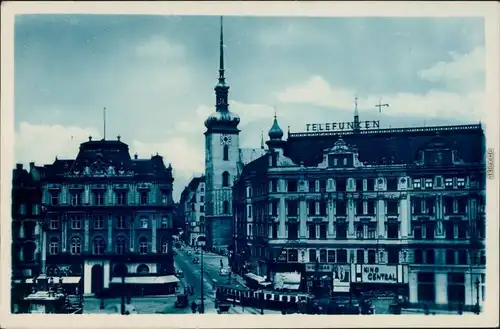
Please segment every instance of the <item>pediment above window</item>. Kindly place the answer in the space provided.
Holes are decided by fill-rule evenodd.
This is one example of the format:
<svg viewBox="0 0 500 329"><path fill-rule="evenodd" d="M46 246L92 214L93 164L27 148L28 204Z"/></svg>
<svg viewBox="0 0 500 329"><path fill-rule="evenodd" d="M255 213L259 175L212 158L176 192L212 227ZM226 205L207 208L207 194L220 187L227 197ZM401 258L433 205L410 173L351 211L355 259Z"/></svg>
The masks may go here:
<svg viewBox="0 0 500 329"><path fill-rule="evenodd" d="M453 142L445 138L439 136L435 138L428 142L418 149L418 152L416 158L416 164L423 166L444 166L456 164L462 162L458 156L458 152Z"/></svg>

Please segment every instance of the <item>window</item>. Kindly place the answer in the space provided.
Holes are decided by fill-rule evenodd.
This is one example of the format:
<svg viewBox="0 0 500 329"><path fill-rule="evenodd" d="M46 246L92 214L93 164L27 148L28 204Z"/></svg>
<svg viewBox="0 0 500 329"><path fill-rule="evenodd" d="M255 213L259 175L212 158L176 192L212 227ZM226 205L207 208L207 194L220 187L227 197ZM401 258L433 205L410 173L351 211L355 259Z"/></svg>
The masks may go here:
<svg viewBox="0 0 500 329"><path fill-rule="evenodd" d="M464 273L448 273L448 299L450 303L465 304L465 277Z"/></svg>
<svg viewBox="0 0 500 329"><path fill-rule="evenodd" d="M417 178L419 179L413 179L413 188L416 189L420 189L421 187L421 179Z"/></svg>
<svg viewBox="0 0 500 329"><path fill-rule="evenodd" d="M222 186L225 187L229 187L230 174L226 171L222 173Z"/></svg>
<svg viewBox="0 0 500 329"><path fill-rule="evenodd" d="M105 250L105 240L101 237L97 237L93 240L92 247L92 254L95 255L103 255Z"/></svg>
<svg viewBox="0 0 500 329"><path fill-rule="evenodd" d="M326 263L327 261L327 250L325 249L320 249L319 261L322 263Z"/></svg>
<svg viewBox="0 0 500 329"><path fill-rule="evenodd" d="M104 193L102 192L95 192L94 195L94 204L97 205L103 205L104 203Z"/></svg>
<svg viewBox="0 0 500 329"><path fill-rule="evenodd" d="M127 227L126 222L126 217L124 216L117 216L116 221L116 225L117 229L125 229Z"/></svg>
<svg viewBox="0 0 500 329"><path fill-rule="evenodd" d="M308 224L309 239L316 239L316 225L314 224Z"/></svg>
<svg viewBox="0 0 500 329"><path fill-rule="evenodd" d="M309 249L309 262L316 262L316 250L314 249Z"/></svg>
<svg viewBox="0 0 500 329"><path fill-rule="evenodd" d="M291 240L296 240L298 237L298 224L296 223L288 223L288 239Z"/></svg>
<svg viewBox="0 0 500 329"><path fill-rule="evenodd" d="M433 222L427 222L425 226L426 238L428 240L433 240L435 237L435 223Z"/></svg>
<svg viewBox="0 0 500 329"><path fill-rule="evenodd" d="M312 200L309 200L308 203L308 214L311 215L315 215L316 213L316 201Z"/></svg>
<svg viewBox="0 0 500 329"><path fill-rule="evenodd" d="M359 239L364 239L364 225L360 224L359 223L356 229L356 238Z"/></svg>
<svg viewBox="0 0 500 329"><path fill-rule="evenodd" d="M74 192L75 193L71 193L71 203L73 206L77 206L81 204L81 197L80 193Z"/></svg>
<svg viewBox="0 0 500 329"><path fill-rule="evenodd" d="M445 181L445 187L448 188L452 188L453 186L453 178L446 178Z"/></svg>
<svg viewBox="0 0 500 329"><path fill-rule="evenodd" d="M142 264L137 267L137 273L140 274L148 274L150 271L149 267L147 265L143 264Z"/></svg>
<svg viewBox="0 0 500 329"><path fill-rule="evenodd" d="M387 181L387 191L397 191L398 189L398 179L396 178L388 178Z"/></svg>
<svg viewBox="0 0 500 329"><path fill-rule="evenodd" d="M457 235L458 239L465 239L467 238L467 234L468 224L469 223L461 221L457 223Z"/></svg>
<svg viewBox="0 0 500 329"><path fill-rule="evenodd" d="M161 247L161 251L163 254L167 254L169 249L168 246L168 242L166 238L163 238L162 240Z"/></svg>
<svg viewBox="0 0 500 329"><path fill-rule="evenodd" d="M390 239L398 239L399 237L399 225L397 221L388 221L387 224L387 238Z"/></svg>
<svg viewBox="0 0 500 329"><path fill-rule="evenodd" d="M140 204L143 205L147 205L149 201L148 198L148 192L144 191L142 192L140 192Z"/></svg>
<svg viewBox="0 0 500 329"><path fill-rule="evenodd" d="M346 179L337 179L336 182L336 191L346 191Z"/></svg>
<svg viewBox="0 0 500 329"><path fill-rule="evenodd" d="M52 237L50 240L49 248L49 252L51 255L55 255L58 254L59 250L59 239L55 237Z"/></svg>
<svg viewBox="0 0 500 329"><path fill-rule="evenodd" d="M287 191L290 192L297 192L297 181L295 180L287 180Z"/></svg>
<svg viewBox="0 0 500 329"><path fill-rule="evenodd" d="M447 239L451 240L455 238L455 234L454 231L455 227L454 222L450 220L451 221L445 222L444 223L445 229L445 233L446 239Z"/></svg>
<svg viewBox="0 0 500 329"><path fill-rule="evenodd" d="M296 200L287 200L287 215L290 216L298 216L298 201Z"/></svg>
<svg viewBox="0 0 500 329"><path fill-rule="evenodd" d="M337 263L347 263L347 250L343 249L339 249L338 251L337 249Z"/></svg>
<svg viewBox="0 0 500 329"><path fill-rule="evenodd" d="M343 158L343 165L346 166L347 166L347 161L348 163L347 158Z"/></svg>
<svg viewBox="0 0 500 329"><path fill-rule="evenodd" d="M119 205L126 205L127 203L127 192L126 192L121 191L116 193L116 204Z"/></svg>
<svg viewBox="0 0 500 329"><path fill-rule="evenodd" d="M336 238L339 239L346 239L347 237L347 227L345 222L337 222L336 225Z"/></svg>
<svg viewBox="0 0 500 329"><path fill-rule="evenodd" d="M225 214L229 214L230 212L230 206L229 201L225 200L223 203L223 213Z"/></svg>
<svg viewBox="0 0 500 329"><path fill-rule="evenodd" d="M163 193L161 194L162 204L168 204L168 193Z"/></svg>
<svg viewBox="0 0 500 329"><path fill-rule="evenodd" d="M356 179L355 183L355 187L356 191L363 191L364 184L363 183L363 179Z"/></svg>
<svg viewBox="0 0 500 329"><path fill-rule="evenodd" d="M95 229L103 229L104 227L104 217L100 215L93 217L94 230Z"/></svg>
<svg viewBox="0 0 500 329"><path fill-rule="evenodd" d="M425 187L426 189L430 189L433 188L433 179L431 178L426 178L425 181Z"/></svg>
<svg viewBox="0 0 500 329"><path fill-rule="evenodd" d="M468 259L467 250L465 250L461 249L463 250L458 250L458 264L461 265L467 265L468 261L466 260Z"/></svg>
<svg viewBox="0 0 500 329"><path fill-rule="evenodd" d="M431 215L435 214L434 213L434 204L435 200L430 198L426 199L425 198L424 204L424 208L426 212L427 213Z"/></svg>
<svg viewBox="0 0 500 329"><path fill-rule="evenodd" d="M81 217L77 216L73 216L72 218L71 216L71 229L78 230L82 228L82 222Z"/></svg>
<svg viewBox="0 0 500 329"><path fill-rule="evenodd" d="M356 260L357 264L364 264L364 262L365 250L361 249L358 249L356 252Z"/></svg>
<svg viewBox="0 0 500 329"><path fill-rule="evenodd" d="M59 192L52 192L51 194L51 198L50 203L52 206L57 206L59 203Z"/></svg>
<svg viewBox="0 0 500 329"><path fill-rule="evenodd" d="M394 248L390 248L387 250L388 264L398 264L399 262L399 250Z"/></svg>
<svg viewBox="0 0 500 329"><path fill-rule="evenodd" d="M148 218L146 217L141 217L140 220L140 228L143 229L147 229L148 227Z"/></svg>
<svg viewBox="0 0 500 329"><path fill-rule="evenodd" d="M229 147L226 145L224 145L223 148L223 159L224 161L228 161L229 159Z"/></svg>
<svg viewBox="0 0 500 329"><path fill-rule="evenodd" d="M161 219L161 228L164 229L168 228L169 227L168 218L167 216L163 216ZM200 216L200 221L202 221L203 216Z"/></svg>
<svg viewBox="0 0 500 329"><path fill-rule="evenodd" d="M59 228L59 221L57 217L53 217L50 222L50 229L55 230Z"/></svg>
<svg viewBox="0 0 500 329"><path fill-rule="evenodd" d="M70 248L70 253L73 255L77 255L81 254L81 239L78 237L73 237L72 239L71 237Z"/></svg>
<svg viewBox="0 0 500 329"><path fill-rule="evenodd" d="M368 235L367 238L370 239L375 239L376 235L376 223L372 223L368 225L368 229L367 231Z"/></svg>
<svg viewBox="0 0 500 329"><path fill-rule="evenodd" d="M374 191L374 186L375 182L373 178L372 179L368 179L366 180L367 186L366 190L369 191Z"/></svg>
<svg viewBox="0 0 500 329"><path fill-rule="evenodd" d="M435 262L435 250L433 249L429 249L427 250L426 251L426 264L434 264Z"/></svg>
<svg viewBox="0 0 500 329"><path fill-rule="evenodd" d="M204 197L202 194L200 197L200 202L204 202Z"/></svg>
<svg viewBox="0 0 500 329"><path fill-rule="evenodd" d="M364 213L363 209L364 211L363 203L365 202L362 200L356 200L356 214L359 215L363 214Z"/></svg>
<svg viewBox="0 0 500 329"><path fill-rule="evenodd" d="M417 264L423 264L423 251L420 249L415 249L414 252L414 263Z"/></svg>
<svg viewBox="0 0 500 329"><path fill-rule="evenodd" d="M143 255L148 253L148 241L146 237L141 237L139 240L139 253Z"/></svg>
<svg viewBox="0 0 500 329"><path fill-rule="evenodd" d="M202 212L204 212L204 205L200 205L199 211Z"/></svg>
<svg viewBox="0 0 500 329"><path fill-rule="evenodd" d="M297 262L298 260L298 250L296 249L288 249L287 252L287 257L289 262Z"/></svg>
<svg viewBox="0 0 500 329"><path fill-rule="evenodd" d="M398 200L387 200L387 215L398 215L398 208L399 204Z"/></svg>
<svg viewBox="0 0 500 329"><path fill-rule="evenodd" d="M126 239L123 237L119 237L116 239L115 246L115 250L117 254L124 254L126 250Z"/></svg>
<svg viewBox="0 0 500 329"><path fill-rule="evenodd" d="M320 224L319 227L320 239L326 239L327 237L327 225L325 224Z"/></svg>
<svg viewBox="0 0 500 329"><path fill-rule="evenodd" d="M323 179L321 180L319 180L319 190L320 192L324 192L326 191L327 181L328 180Z"/></svg>
<svg viewBox="0 0 500 329"><path fill-rule="evenodd" d="M457 188L465 188L465 178L458 178L457 181Z"/></svg>
<svg viewBox="0 0 500 329"><path fill-rule="evenodd" d="M375 264L376 262L376 250L368 250L368 264Z"/></svg>
<svg viewBox="0 0 500 329"><path fill-rule="evenodd" d="M337 200L336 203L336 215L339 216L346 216L347 209L346 204L346 202L341 200Z"/></svg>
<svg viewBox="0 0 500 329"><path fill-rule="evenodd" d="M330 263L335 263L335 250L328 250L327 253L327 262Z"/></svg>
<svg viewBox="0 0 500 329"><path fill-rule="evenodd" d="M40 205L38 204L33 204L32 207L32 214L35 215L39 215L40 213Z"/></svg>
<svg viewBox="0 0 500 329"><path fill-rule="evenodd" d="M466 213L467 205L467 199L463 198L461 198L456 200L457 206L457 213L464 214Z"/></svg>
<svg viewBox="0 0 500 329"><path fill-rule="evenodd" d="M412 224L413 228L413 238L416 240L421 240L423 236L422 233L422 228L420 223L414 223Z"/></svg>
<svg viewBox="0 0 500 329"><path fill-rule="evenodd" d="M434 273L428 272L419 272L417 275L417 293L419 301L426 302L435 303L435 286L434 277L435 279Z"/></svg>

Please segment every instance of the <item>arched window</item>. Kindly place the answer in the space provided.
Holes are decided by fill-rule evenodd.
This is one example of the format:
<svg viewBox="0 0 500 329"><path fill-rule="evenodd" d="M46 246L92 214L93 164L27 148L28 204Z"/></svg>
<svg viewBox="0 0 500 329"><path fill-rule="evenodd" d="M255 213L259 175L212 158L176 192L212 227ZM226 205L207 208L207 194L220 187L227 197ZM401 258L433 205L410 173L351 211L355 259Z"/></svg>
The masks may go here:
<svg viewBox="0 0 500 329"><path fill-rule="evenodd" d="M225 187L229 187L229 180L230 176L228 172L226 170L224 173L223 171L222 178L222 186Z"/></svg>
<svg viewBox="0 0 500 329"><path fill-rule="evenodd" d="M142 254L147 254L148 252L148 241L146 237L141 237L139 240L139 253Z"/></svg>
<svg viewBox="0 0 500 329"><path fill-rule="evenodd" d="M59 250L59 239L55 237L52 237L50 240L49 249L49 253L52 255L58 254Z"/></svg>
<svg viewBox="0 0 500 329"><path fill-rule="evenodd" d="M228 214L230 212L229 205L229 200L228 202L227 200L223 202L223 212L224 214Z"/></svg>
<svg viewBox="0 0 500 329"><path fill-rule="evenodd" d="M166 238L163 238L161 245L161 251L163 254L167 254L168 252L168 242Z"/></svg>
<svg viewBox="0 0 500 329"><path fill-rule="evenodd" d="M224 145L223 148L223 159L224 161L228 161L229 159L229 147L228 145Z"/></svg>
<svg viewBox="0 0 500 329"><path fill-rule="evenodd" d="M73 255L77 255L81 254L81 241L80 237L73 237L72 239L71 237L70 253Z"/></svg>
<svg viewBox="0 0 500 329"><path fill-rule="evenodd" d="M117 254L124 254L126 249L126 239L123 237L119 237L116 239L115 246L115 250Z"/></svg>
<svg viewBox="0 0 500 329"><path fill-rule="evenodd" d="M140 274L148 274L150 271L149 267L147 265L143 264L142 264L137 267L137 273Z"/></svg>
<svg viewBox="0 0 500 329"><path fill-rule="evenodd" d="M95 237L92 244L92 254L95 255L100 255L104 254L106 243L105 245L105 240L101 237Z"/></svg>
<svg viewBox="0 0 500 329"><path fill-rule="evenodd" d="M121 263L115 265L113 269L113 275L116 276L120 277L125 274L125 276L128 272L127 266L125 264Z"/></svg>

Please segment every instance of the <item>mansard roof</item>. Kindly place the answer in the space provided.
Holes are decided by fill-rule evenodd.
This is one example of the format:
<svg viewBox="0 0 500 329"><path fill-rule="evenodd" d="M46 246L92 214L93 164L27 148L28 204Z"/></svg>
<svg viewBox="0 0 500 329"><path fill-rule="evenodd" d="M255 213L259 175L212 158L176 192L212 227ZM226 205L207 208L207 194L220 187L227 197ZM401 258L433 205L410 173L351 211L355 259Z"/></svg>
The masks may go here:
<svg viewBox="0 0 500 329"><path fill-rule="evenodd" d="M324 152L334 149L337 142L337 150L345 147L338 142L340 135L345 145L354 147L359 154L359 161L368 164L382 164L390 158L392 163L407 164L413 164L418 157L419 151L428 148L452 148L458 150L458 156L466 163L480 163L483 159L485 152L485 137L481 124L470 125L388 129L365 130L358 132L348 131L321 133L291 133L284 148L284 154L298 164L303 162L305 166L315 166L323 161Z"/></svg>
<svg viewBox="0 0 500 329"><path fill-rule="evenodd" d="M243 177L251 175L262 175L266 172L269 165L269 157L270 155L271 154L267 153L262 156L250 162L244 166L242 172L240 176Z"/></svg>
<svg viewBox="0 0 500 329"><path fill-rule="evenodd" d="M166 167L163 160L163 157L157 154L148 159L141 159L131 158L128 145L120 141L101 140L99 141L90 141L80 144L79 152L75 159L56 159L52 164L46 165L41 169L42 175L46 178L63 175L76 176L74 177L89 175L105 176L136 175L158 177L172 177L172 166Z"/></svg>

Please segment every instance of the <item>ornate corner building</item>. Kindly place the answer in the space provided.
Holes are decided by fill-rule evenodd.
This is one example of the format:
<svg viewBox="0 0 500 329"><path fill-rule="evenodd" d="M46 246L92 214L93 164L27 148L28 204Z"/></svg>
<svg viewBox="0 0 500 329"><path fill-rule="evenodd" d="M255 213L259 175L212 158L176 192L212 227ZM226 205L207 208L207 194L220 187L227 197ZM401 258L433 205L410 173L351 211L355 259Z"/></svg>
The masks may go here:
<svg viewBox="0 0 500 329"><path fill-rule="evenodd" d="M180 211L182 212L183 224L183 238L186 243L195 247L199 237L205 237L205 176L201 176L199 177L195 177L190 181L181 194L179 205Z"/></svg>
<svg viewBox="0 0 500 329"><path fill-rule="evenodd" d="M76 159L68 160L56 159L53 164L32 168L40 180L40 201L43 205L43 218L39 221L38 238L35 248L39 253L39 272L54 276L83 276L83 291L86 295L112 289L115 283L122 283L119 279L122 275L144 277L138 281L154 276L160 276L167 279L174 272L172 248L173 179L171 166L166 167L161 156L155 155L148 159L139 159L136 154L132 159L128 145L119 140L103 140L93 141L89 136L89 141L82 143Z"/></svg>
<svg viewBox="0 0 500 329"><path fill-rule="evenodd" d="M246 165L234 186L233 196L235 241L235 254L232 260L234 270L241 273L253 272L273 282L275 289L284 288L279 278L288 273L297 274L297 285L288 285L288 289L330 296L372 291L391 291L404 295L409 304L420 305L424 303L438 307L471 306L482 305L485 297L485 138L481 124L473 125L389 129L347 130L331 132L289 133L288 140L282 140L283 134L275 117L267 143L270 149L266 155Z"/></svg>

